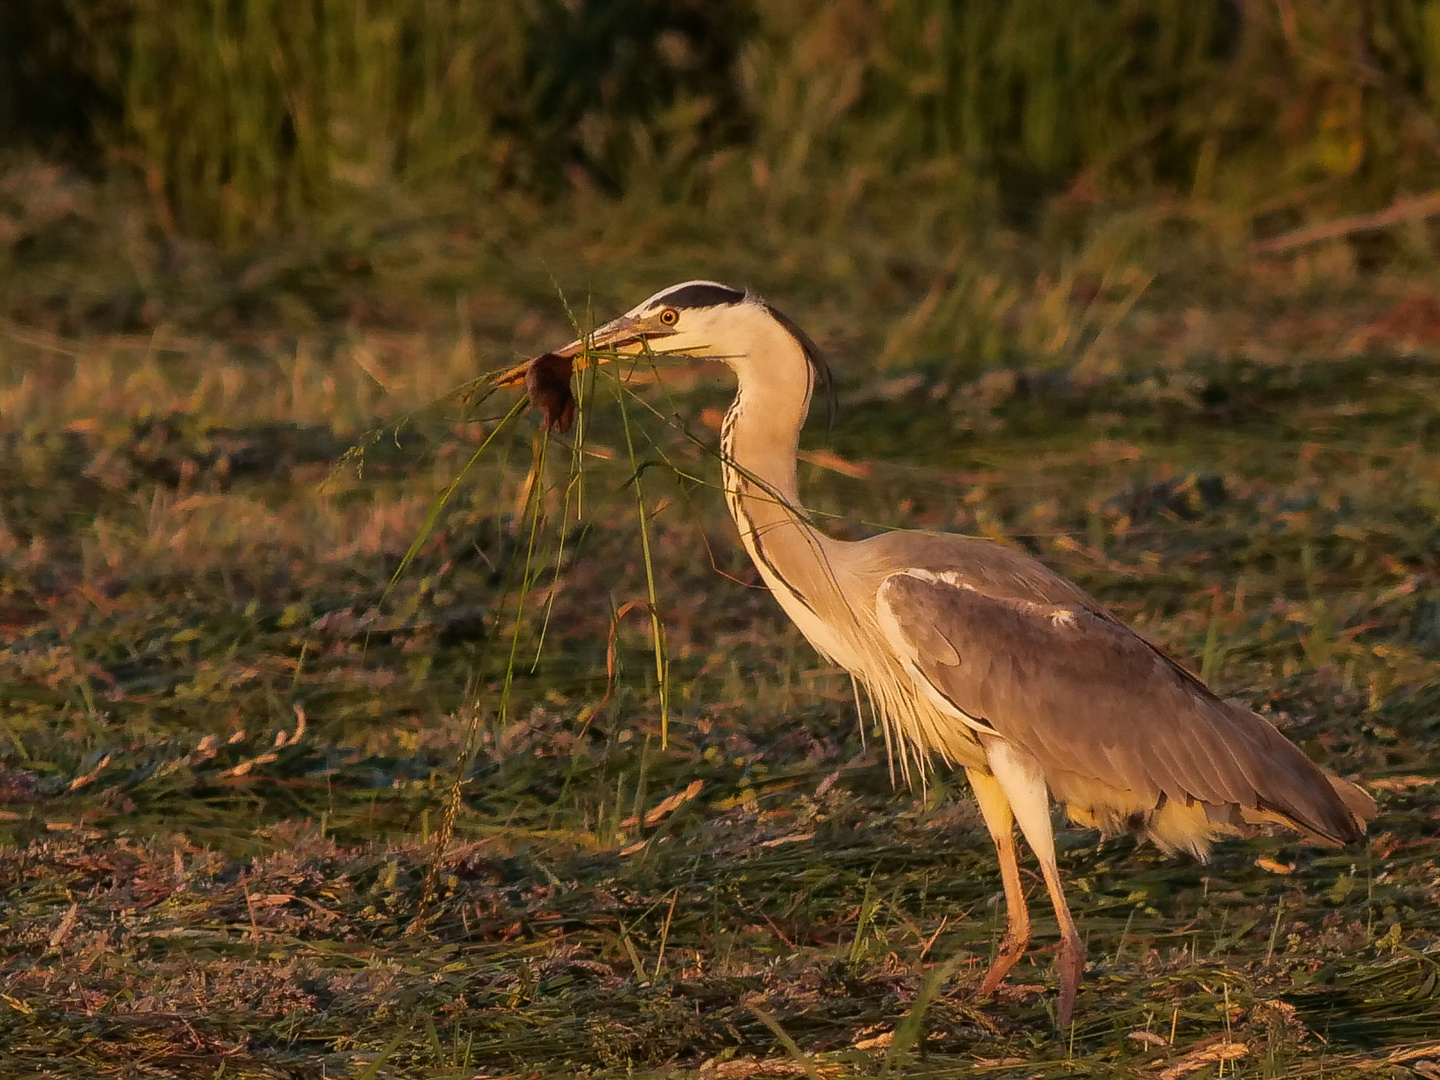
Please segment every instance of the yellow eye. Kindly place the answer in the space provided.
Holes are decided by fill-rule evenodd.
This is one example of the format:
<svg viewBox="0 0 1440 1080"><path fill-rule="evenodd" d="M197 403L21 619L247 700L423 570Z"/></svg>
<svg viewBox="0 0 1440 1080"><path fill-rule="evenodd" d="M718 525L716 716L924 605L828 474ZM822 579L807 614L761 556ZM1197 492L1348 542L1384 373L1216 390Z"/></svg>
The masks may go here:
<svg viewBox="0 0 1440 1080"><path fill-rule="evenodd" d="M672 308L667 308L660 313L659 318L660 322L666 326L674 326L678 321L679 316L677 311Z"/></svg>

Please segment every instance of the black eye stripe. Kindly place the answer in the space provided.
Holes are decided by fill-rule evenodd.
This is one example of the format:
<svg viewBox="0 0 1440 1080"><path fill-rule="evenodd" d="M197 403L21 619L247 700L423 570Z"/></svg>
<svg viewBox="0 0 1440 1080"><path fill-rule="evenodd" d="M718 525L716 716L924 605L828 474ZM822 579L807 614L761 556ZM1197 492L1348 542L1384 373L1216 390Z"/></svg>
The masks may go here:
<svg viewBox="0 0 1440 1080"><path fill-rule="evenodd" d="M711 307L735 304L744 300L746 294L742 291L714 283L702 282L694 282L679 286L655 298L653 302L678 309Z"/></svg>

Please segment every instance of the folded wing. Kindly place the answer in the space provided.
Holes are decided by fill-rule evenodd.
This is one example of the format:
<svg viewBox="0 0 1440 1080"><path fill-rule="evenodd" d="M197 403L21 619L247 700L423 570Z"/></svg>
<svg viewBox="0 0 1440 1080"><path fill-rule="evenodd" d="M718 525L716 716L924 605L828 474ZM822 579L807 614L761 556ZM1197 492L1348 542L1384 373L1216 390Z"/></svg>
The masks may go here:
<svg viewBox="0 0 1440 1080"><path fill-rule="evenodd" d="M1102 825L1145 828L1168 846L1188 846L1203 852L1210 831L1272 821L1290 825L1331 844L1357 840L1375 806L1357 787L1325 773L1263 718L1218 698L1198 680L1126 627L1081 603L1047 603L988 593L957 572L916 569L890 574L878 590L877 609L882 627L911 675L936 703L952 709L977 731L1025 750L1039 762L1052 793L1077 819Z"/></svg>

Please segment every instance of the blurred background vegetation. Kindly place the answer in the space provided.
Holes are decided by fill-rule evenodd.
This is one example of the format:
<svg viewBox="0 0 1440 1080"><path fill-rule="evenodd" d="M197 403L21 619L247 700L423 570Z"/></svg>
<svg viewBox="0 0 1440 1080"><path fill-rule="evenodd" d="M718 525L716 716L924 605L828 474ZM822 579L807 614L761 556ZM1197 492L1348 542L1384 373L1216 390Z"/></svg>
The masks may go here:
<svg viewBox="0 0 1440 1080"><path fill-rule="evenodd" d="M69 336L173 327L234 338L242 330L461 329L507 346L497 361L545 344L553 323L495 334L552 303L556 290L607 311L676 278L723 277L782 298L814 328L883 373L903 364L970 375L999 366L1113 368L1102 340L1140 305L1233 301L1256 288L1256 252L1313 224L1338 223L1339 243L1302 245L1289 285L1347 288L1367 272L1397 267L1411 283L1387 291L1403 299L1434 262L1440 164L1440 6L1428 0L1132 0L1059 6L1042 0L291 0L12 0L0 7L0 310L15 323Z"/></svg>
<svg viewBox="0 0 1440 1080"><path fill-rule="evenodd" d="M1264 235L1311 214L1373 206L1440 181L1440 5L1422 0L1139 0L1059 5L1037 0L283 0L171 3L155 0L8 0L0 15L0 146L61 156L90 176L128 170L146 186L166 227L233 245L357 204L439 196L481 202L512 192L552 204L582 191L710 210L763 208L841 226L879 193L916 185L1023 223L1063 191L1082 199L1197 198L1224 209L1242 227Z"/></svg>

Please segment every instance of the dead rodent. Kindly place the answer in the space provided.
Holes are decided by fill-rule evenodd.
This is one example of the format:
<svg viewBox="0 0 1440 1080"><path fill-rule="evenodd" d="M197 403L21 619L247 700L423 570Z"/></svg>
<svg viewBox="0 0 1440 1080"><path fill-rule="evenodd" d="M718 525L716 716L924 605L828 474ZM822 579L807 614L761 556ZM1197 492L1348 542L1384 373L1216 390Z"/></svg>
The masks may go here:
<svg viewBox="0 0 1440 1080"><path fill-rule="evenodd" d="M532 360L525 375L525 385L532 405L542 411L542 431L566 432L572 427L576 413L576 400L571 388L573 359L546 352Z"/></svg>

